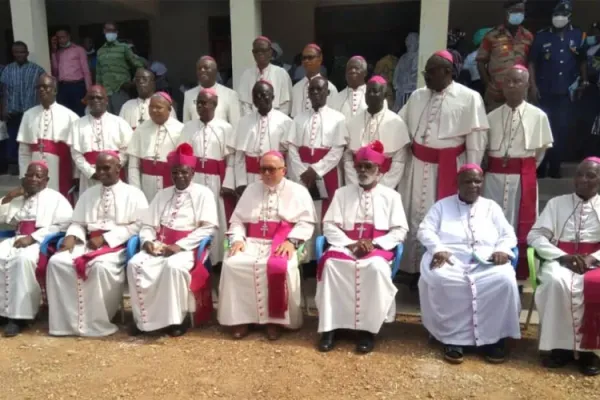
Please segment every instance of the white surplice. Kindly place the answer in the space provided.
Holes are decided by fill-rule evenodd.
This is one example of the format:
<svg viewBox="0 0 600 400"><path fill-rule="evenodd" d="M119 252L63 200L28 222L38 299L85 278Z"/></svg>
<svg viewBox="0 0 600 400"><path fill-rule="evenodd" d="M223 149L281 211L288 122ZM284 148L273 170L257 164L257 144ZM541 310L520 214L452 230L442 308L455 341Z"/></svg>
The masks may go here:
<svg viewBox="0 0 600 400"><path fill-rule="evenodd" d="M575 194L557 196L549 201L535 223L527 238L528 244L535 249L539 257L546 261L539 268L537 275L541 283L535 293L536 307L539 313L541 330L539 345L539 350L546 351L555 349L574 350L581 351L580 344L582 336L579 332L581 327L584 310L584 276L573 272L559 264L557 258L568 254L557 247L558 242L600 243L600 196L597 195L585 202ZM600 260L600 251L591 254L595 259Z"/></svg>
<svg viewBox="0 0 600 400"><path fill-rule="evenodd" d="M376 140L383 144L385 156L391 158L391 167L387 173L381 175L379 183L396 190L403 175L406 161L410 152L409 146L410 140L407 127L403 120L395 113L385 107L376 114L369 113L366 109L359 112L347 122L349 137L348 147L344 153L344 170L345 184L358 184L358 179L354 163L354 156L360 148Z"/></svg>
<svg viewBox="0 0 600 400"><path fill-rule="evenodd" d="M312 109L312 105L308 96L309 78L305 77L299 81L292 87L292 98L291 117L293 118L304 112ZM334 96L339 92L332 82L328 81L329 96L328 94L327 104L331 107ZM321 74L316 74L312 79L313 79Z"/></svg>
<svg viewBox="0 0 600 400"><path fill-rule="evenodd" d="M490 264L488 260L494 252L502 252L514 258L512 250L517 244L516 235L497 204L493 201L482 197L470 205L460 201L457 194L436 202L426 215L419 228L418 239L427 250L421 261L421 276L419 282L419 291L422 320L425 327L436 339L446 345L467 346L479 346L493 344L504 338L520 338L519 318L521 305L514 268L510 263L498 266ZM446 263L438 268L432 269L431 264L434 254L443 251L450 252L452 265Z"/></svg>
<svg viewBox="0 0 600 400"><path fill-rule="evenodd" d="M65 230L71 220L73 209L65 197L53 189L47 188L28 198L18 197L8 203L0 205L0 223L16 227L20 221L35 221L36 231L30 235L36 241L26 248L15 248L14 243L21 235L0 242L0 316L12 319L34 319L39 309L42 292L36 277L36 271L39 258L40 246L47 235Z"/></svg>
<svg viewBox="0 0 600 400"><path fill-rule="evenodd" d="M338 93L333 95L328 102L331 108L341 112L345 116L347 120L349 120L360 112L367 109L367 105L365 100L366 84L363 84L354 89L347 87Z"/></svg>
<svg viewBox="0 0 600 400"><path fill-rule="evenodd" d="M232 126L224 120L214 119L205 124L199 120L195 120L185 123L178 143L188 143L194 148L194 154L198 159L198 163L202 164L202 159L225 160L226 166L225 176L222 184L219 175L206 174L196 171L193 181L208 187L213 193L217 205L220 230L216 234L215 243L223 243L224 235L228 226L223 198L220 193L222 187L235 189L235 182L233 162L234 156L234 132ZM216 263L221 262L223 258L223 246L215 245L211 247L211 262Z"/></svg>
<svg viewBox="0 0 600 400"><path fill-rule="evenodd" d="M160 190L150 204L149 209L142 217L143 225L140 232L140 240L142 248L145 242L152 242L161 245L156 228L162 226L179 231L192 231L187 236L174 243L183 249L180 252L169 257L153 256L142 250L129 261L127 271L129 289L134 320L138 328L143 331L153 331L172 325L178 325L182 323L188 311L195 311L194 295L190 291L191 276L190 272L194 267L198 245L204 239L214 234L218 228L217 209L213 194L207 187L192 182L184 191L172 187ZM220 246L220 242L213 245Z"/></svg>
<svg viewBox="0 0 600 400"><path fill-rule="evenodd" d="M173 118L169 118L166 123L160 126L150 120L145 121L133 133L127 149L128 159L128 180L130 184L142 190L149 202L151 201L159 190L160 190L173 184L170 178L166 183L162 176L155 176L142 173L141 166L141 159L144 159L163 163L167 163L167 157L170 152L174 150L179 142L179 138L184 125L180 122Z"/></svg>
<svg viewBox="0 0 600 400"><path fill-rule="evenodd" d="M79 173L80 183L79 191L80 195L90 187L99 183L98 181L91 179L95 172L95 165L87 162L84 155L89 152L101 152L106 150L110 150L119 152L121 166L124 167L127 162L127 147L132 135L132 130L128 123L122 118L112 114L105 112L98 120L91 115L83 116L72 124L72 128L68 139L68 143L71 147L71 153L74 162Z"/></svg>
<svg viewBox="0 0 600 400"><path fill-rule="evenodd" d="M242 116L250 114L255 108L253 105L252 92L253 88L257 81L262 80L266 80L272 84L274 93L273 107L287 115L290 114L292 104L292 82L290 76L286 70L270 63L266 68L261 71L255 66L246 69L241 76L237 92L238 93L241 106L241 112Z"/></svg>
<svg viewBox="0 0 600 400"><path fill-rule="evenodd" d="M316 220L315 212L310 195L304 187L284 178L275 188L269 189L260 181L249 185L244 192L231 219L231 225L228 233L230 244L243 239L245 243L245 250L233 256L228 256L224 259L220 281L218 312L219 324L229 326L247 324L280 324L292 329L300 328L303 320L301 305L301 284L297 256L288 261L287 276L288 308L283 319L269 318L268 307L267 262L270 255L272 240L246 237L246 223L274 222L285 221L294 225L287 238L306 241L312 236Z"/></svg>
<svg viewBox="0 0 600 400"><path fill-rule="evenodd" d="M345 232L355 230L359 224L372 224L376 230L388 232L373 240L373 244L384 250L394 252L395 247L404 240L408 227L400 194L394 190L380 184L367 192L356 184L350 184L337 190L323 222L323 232L330 247L328 251L342 252L353 260L330 258L324 264L321 280L317 282L317 288L315 300L319 314L318 333L340 329L350 329L366 331L377 334L384 322L394 322L396 314L396 305L395 298L397 290L391 279L391 265L383 257L375 256L357 260L347 246L357 242L349 238Z"/></svg>
<svg viewBox="0 0 600 400"><path fill-rule="evenodd" d="M552 146L553 139L548 117L542 110L524 101L514 111L505 104L488 114L488 119L490 127L487 140L487 156L498 158L526 158L535 157L537 167L542 162L546 149ZM514 174L502 174L487 172L485 176L483 195L497 202L502 208L512 226L517 227L521 194L521 176Z"/></svg>
<svg viewBox="0 0 600 400"><path fill-rule="evenodd" d="M79 119L79 116L67 108L55 102L47 109L40 105L33 107L25 112L17 135L17 142L20 143L18 156L20 176L24 176L30 163L33 161L45 160L48 165L48 174L49 178L48 187L58 191L59 189L59 156L48 152L32 151L30 146L38 143L39 140L49 140L55 142L62 142L67 143L72 124Z"/></svg>
<svg viewBox="0 0 600 400"><path fill-rule="evenodd" d="M95 337L111 335L119 329L110 321L118 311L124 288L126 252L124 248L116 252L101 255L88 262L86 269L87 279L83 280L78 276L74 267L74 259L91 251L86 245L89 233L95 231L106 231L103 235L105 242L112 248L124 245L133 236L139 233L141 223L139 219L148 208L147 201L142 191L121 181L112 186L94 185L81 195L75 207L71 224L66 232L67 236L76 236L77 243L72 252L64 251L57 253L49 259L47 274L47 293L49 308L49 335L64 336L74 335Z"/></svg>
<svg viewBox="0 0 600 400"><path fill-rule="evenodd" d="M466 163L480 164L485 151L485 132L489 127L482 98L478 93L454 81L442 92L438 93L426 88L421 88L413 92L399 114L407 125L411 139L424 146L439 149L456 147L464 144L467 151L457 157L457 169ZM404 175L399 187L406 210L410 230L406 240L401 266L402 270L409 273L418 273L420 258L424 251L416 239L418 228L426 213L435 202L437 198L438 165L421 161L411 154L408 159Z"/></svg>
<svg viewBox="0 0 600 400"><path fill-rule="evenodd" d="M217 83L211 88L217 91L218 103L215 112L215 118L228 122L235 130L241 118L240 103L239 96L235 91ZM200 91L204 88L199 85L184 92L183 117L183 123L193 120L198 120L199 116L197 110L197 98Z"/></svg>
<svg viewBox="0 0 600 400"><path fill-rule="evenodd" d="M237 130L235 148L236 152L235 157L235 179L236 187L245 186L260 179L260 174L248 172L246 164L246 156L259 158L268 151L274 150L286 153L287 147L283 141L290 130L293 122L287 115L275 109L271 109L266 116L260 115L257 111L253 111L242 118Z"/></svg>
<svg viewBox="0 0 600 400"><path fill-rule="evenodd" d="M133 130L142 125L146 121L150 121L149 109L151 97L145 99L139 98L131 99L124 103L120 111L119 116L125 120ZM170 118L177 120L177 116L174 108L172 106L171 109Z"/></svg>

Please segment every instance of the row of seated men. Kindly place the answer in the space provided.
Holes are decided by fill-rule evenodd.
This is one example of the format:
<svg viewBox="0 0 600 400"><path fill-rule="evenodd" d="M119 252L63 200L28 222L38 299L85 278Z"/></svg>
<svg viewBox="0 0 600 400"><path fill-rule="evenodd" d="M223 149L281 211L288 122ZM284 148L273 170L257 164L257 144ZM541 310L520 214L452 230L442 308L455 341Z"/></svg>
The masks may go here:
<svg viewBox="0 0 600 400"><path fill-rule="evenodd" d="M162 330L175 337L187 329L186 313L194 312L195 323L209 321L213 306L206 252L196 254L201 242L225 229L229 244L220 279L217 318L220 324L231 328L234 339L244 338L251 323L265 326L268 339L276 340L284 328L299 329L302 321L298 252L309 242L319 222L309 189L286 178L285 156L273 150L260 158L260 180L248 185L234 211L228 229L220 228L215 198L208 187L192 182L197 161L190 145L182 144L167 157L174 186L159 191L149 205L142 191L121 181L119 155L109 151L99 154L94 171L100 183L84 191L73 211L64 196L47 187L49 167L43 162L30 163L21 186L1 199L0 214L4 221L17 227L17 236L0 243L0 316L6 319L5 336L15 336L37 313L44 294L49 308L49 334L57 336L108 336L118 330L111 320L119 308L127 275L135 324L132 334ZM457 193L436 202L427 212L416 234L426 251L420 261L419 289L423 323L431 335L443 344L444 358L451 363L463 363L463 347L476 347L491 364L506 360L506 338L520 339L520 300L512 261L517 243L515 232L497 203L480 195L485 176L478 164L465 164L457 171ZM383 323L394 321L397 290L390 277L396 248L402 244L409 229L400 193L379 183L386 157L382 144L376 141L358 150L355 165L358 182L336 190L322 223L327 249L318 261L316 303L319 314L319 351L332 350L338 330L347 329L358 331L357 352L370 353ZM541 323L540 350L552 350L545 363L550 369L568 364L576 351L582 373L596 376L600 371L594 350L599 349L597 268L600 230L599 210L600 158L590 158L578 165L574 193L551 199L527 237L541 259L539 277L542 282L535 296ZM52 257L39 256L46 235L66 229L66 236ZM125 243L139 233L142 250L125 264Z"/></svg>

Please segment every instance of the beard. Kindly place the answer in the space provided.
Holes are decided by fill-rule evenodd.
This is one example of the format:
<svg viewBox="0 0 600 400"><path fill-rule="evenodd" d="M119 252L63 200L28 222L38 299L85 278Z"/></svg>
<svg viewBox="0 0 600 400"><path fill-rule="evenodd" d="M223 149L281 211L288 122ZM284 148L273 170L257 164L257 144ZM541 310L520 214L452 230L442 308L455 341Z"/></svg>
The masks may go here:
<svg viewBox="0 0 600 400"><path fill-rule="evenodd" d="M367 186L373 184L377 179L377 175L370 175L362 176L362 178L359 174L358 180L359 184L363 186Z"/></svg>

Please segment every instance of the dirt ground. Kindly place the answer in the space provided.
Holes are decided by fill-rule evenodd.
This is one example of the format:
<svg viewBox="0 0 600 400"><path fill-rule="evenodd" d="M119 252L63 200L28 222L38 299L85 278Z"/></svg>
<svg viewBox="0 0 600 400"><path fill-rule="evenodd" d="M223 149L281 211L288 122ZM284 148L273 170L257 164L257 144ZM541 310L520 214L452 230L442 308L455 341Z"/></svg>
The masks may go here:
<svg viewBox="0 0 600 400"><path fill-rule="evenodd" d="M476 353L467 354L464 365L452 366L441 360L441 345L428 342L426 332L417 319L406 317L382 329L375 352L365 356L355 355L353 340L341 340L334 351L326 354L319 353L314 347L318 338L315 317L308 317L301 331L285 334L278 342L268 342L259 330L241 341L233 341L223 329L215 325L194 329L182 338L151 337L129 338L123 329L113 337L101 339L48 337L45 323L40 323L14 339L0 339L0 399L216 399L479 399L493 400L532 399L583 400L600 398L600 378L583 378L573 366L557 372L548 372L541 367L536 349L536 332L531 327L524 340L510 342L511 357L504 365L489 365Z"/></svg>

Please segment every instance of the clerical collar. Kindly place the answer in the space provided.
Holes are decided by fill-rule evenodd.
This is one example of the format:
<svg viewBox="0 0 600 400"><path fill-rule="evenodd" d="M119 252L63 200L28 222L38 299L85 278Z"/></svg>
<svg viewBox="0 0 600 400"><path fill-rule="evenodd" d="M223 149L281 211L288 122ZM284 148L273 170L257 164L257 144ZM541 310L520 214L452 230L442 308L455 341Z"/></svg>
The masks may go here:
<svg viewBox="0 0 600 400"><path fill-rule="evenodd" d="M367 108L367 113L373 118L375 118L381 116L385 111L385 105L384 105L381 110L373 114L370 113Z"/></svg>
<svg viewBox="0 0 600 400"><path fill-rule="evenodd" d="M108 190L110 190L116 187L121 181L120 178L115 184L108 186L104 186L103 184L103 189Z"/></svg>
<svg viewBox="0 0 600 400"><path fill-rule="evenodd" d="M185 189L181 190L178 189L174 186L173 185L175 193L179 194L186 193L188 192L192 184L192 182L190 182L190 183Z"/></svg>
<svg viewBox="0 0 600 400"><path fill-rule="evenodd" d="M99 117L97 117L91 114L91 113L89 114L91 118L97 120L101 120L107 112L103 112Z"/></svg>
<svg viewBox="0 0 600 400"><path fill-rule="evenodd" d="M54 106L57 104L55 100L52 104L49 104L51 105L47 108L47 110L51 110L56 107ZM42 107L44 106L40 104L41 105L43 110L46 110L46 108Z"/></svg>
<svg viewBox="0 0 600 400"><path fill-rule="evenodd" d="M205 122L201 120L199 120L200 122L206 126L207 126L214 120L214 116L211 120Z"/></svg>
<svg viewBox="0 0 600 400"><path fill-rule="evenodd" d="M595 202L595 201L599 196L600 195L596 194L587 200L585 200L575 193L574 196L574 198L582 203L582 204L591 203Z"/></svg>
<svg viewBox="0 0 600 400"><path fill-rule="evenodd" d="M521 112L522 112L525 107L527 103L524 99L514 110L514 111ZM505 105L508 109L509 111L513 111L513 109L512 107L505 103Z"/></svg>
<svg viewBox="0 0 600 400"><path fill-rule="evenodd" d="M446 88L439 92L437 92L431 89L429 90L435 95L448 95L446 94L454 95L456 86L454 81L452 81Z"/></svg>
<svg viewBox="0 0 600 400"><path fill-rule="evenodd" d="M284 188L285 184L286 178L283 178L276 186L272 187L270 187L265 184L264 185L265 189L269 192L279 192Z"/></svg>
<svg viewBox="0 0 600 400"><path fill-rule="evenodd" d="M359 192L361 195L366 192L368 192L373 193L377 187L378 187L379 183L376 183L372 188L368 189L363 188L360 184L359 186L358 184Z"/></svg>
<svg viewBox="0 0 600 400"><path fill-rule="evenodd" d="M352 88L348 86L348 90L358 92L365 92L366 90L366 84L361 84L363 85L359 85L356 89L352 89Z"/></svg>
<svg viewBox="0 0 600 400"><path fill-rule="evenodd" d="M312 105L310 109L312 113L319 113L324 110L327 106L325 103L325 105L319 108L319 109L315 111L313 107L312 108Z"/></svg>
<svg viewBox="0 0 600 400"><path fill-rule="evenodd" d="M476 200L472 203L467 203L460 199L460 197L458 194L456 195L457 201L460 205L467 206L474 206L479 200L481 196L478 196Z"/></svg>

